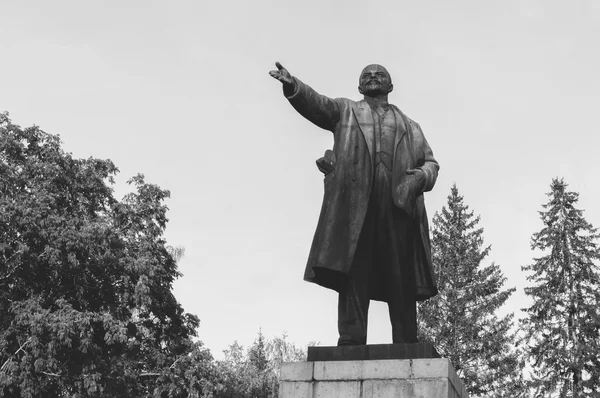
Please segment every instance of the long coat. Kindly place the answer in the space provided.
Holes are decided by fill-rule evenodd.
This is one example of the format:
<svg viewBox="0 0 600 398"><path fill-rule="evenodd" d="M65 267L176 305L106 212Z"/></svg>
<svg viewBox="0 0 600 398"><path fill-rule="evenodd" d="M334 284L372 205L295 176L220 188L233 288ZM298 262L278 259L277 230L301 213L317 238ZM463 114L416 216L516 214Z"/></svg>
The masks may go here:
<svg viewBox="0 0 600 398"><path fill-rule="evenodd" d="M374 122L370 106L366 101L354 101L344 98L334 99L321 95L295 77L296 88L293 94L286 96L292 105L303 117L322 128L334 133L334 168L325 175L323 204L305 272L304 279L339 292L345 285L367 210L373 178L374 140ZM395 139L392 173L392 195L394 203L411 217L413 224L413 261L417 300L424 300L437 294L436 281L432 265L428 223L422 192L432 190L436 180L439 166L418 124L405 116L397 107L393 106L399 126ZM405 193L408 176L406 171L415 167L426 172L426 187L413 187L407 202ZM371 298L386 301L375 292Z"/></svg>

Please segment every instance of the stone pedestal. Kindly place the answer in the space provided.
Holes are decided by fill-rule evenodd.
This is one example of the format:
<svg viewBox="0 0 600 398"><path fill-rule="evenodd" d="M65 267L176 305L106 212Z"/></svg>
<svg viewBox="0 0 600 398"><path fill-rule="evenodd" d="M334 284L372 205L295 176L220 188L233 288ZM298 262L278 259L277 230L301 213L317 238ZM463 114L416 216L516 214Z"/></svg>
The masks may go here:
<svg viewBox="0 0 600 398"><path fill-rule="evenodd" d="M395 344L357 345L335 346L308 346L307 361L336 361L359 360L401 359L441 358L431 343L397 343Z"/></svg>
<svg viewBox="0 0 600 398"><path fill-rule="evenodd" d="M467 398L468 395L461 381L456 374L449 360L440 358L422 358L418 359L387 359L311 361L282 364L281 370L279 398L390 398L394 397L411 398Z"/></svg>

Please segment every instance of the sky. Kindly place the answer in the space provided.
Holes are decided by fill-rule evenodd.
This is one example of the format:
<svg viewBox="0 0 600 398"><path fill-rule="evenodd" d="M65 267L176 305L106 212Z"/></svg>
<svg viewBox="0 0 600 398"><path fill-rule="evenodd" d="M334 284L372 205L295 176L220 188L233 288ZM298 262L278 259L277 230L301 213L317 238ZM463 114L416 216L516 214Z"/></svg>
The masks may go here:
<svg viewBox="0 0 600 398"><path fill-rule="evenodd" d="M596 161L600 143L597 110L600 105L600 1L594 0L419 1L244 1L29 1L3 0L0 4L0 111L8 111L13 123L23 126L38 125L46 132L61 135L64 149L79 158L111 159L120 170L114 192L120 198L130 190L125 181L138 173L171 193L166 238L171 245L186 248L178 268L184 275L174 283L174 293L186 311L200 317L199 337L218 359L234 340L248 347L261 329L268 338L286 333L289 341L301 346L316 340L322 345L337 344L337 293L301 280L321 206L324 182L314 163L333 144L332 134L313 125L299 116L282 95L281 85L267 74L278 60L294 75L326 96L361 99L356 87L361 68L375 62L387 67L395 84L389 100L420 124L441 168L435 188L424 197L430 218L444 206L454 182L472 211L481 217L485 243L493 247L486 261L498 264L507 279L505 287L518 288L501 311L518 315L528 301L522 290L527 284L521 266L532 263L531 235L543 227L539 218L552 178L563 177L571 190L580 193L579 207L592 225L600 227L600 167ZM392 342L386 303L370 303L368 344Z"/></svg>

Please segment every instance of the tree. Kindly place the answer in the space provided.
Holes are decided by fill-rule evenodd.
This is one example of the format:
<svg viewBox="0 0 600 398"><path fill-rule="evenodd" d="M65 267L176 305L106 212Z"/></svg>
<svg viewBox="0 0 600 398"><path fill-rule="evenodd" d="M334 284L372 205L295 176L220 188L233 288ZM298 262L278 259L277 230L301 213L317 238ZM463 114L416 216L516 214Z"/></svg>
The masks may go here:
<svg viewBox="0 0 600 398"><path fill-rule="evenodd" d="M182 396L188 395L165 392L161 380L176 379L178 361L202 352L192 341L199 323L197 316L185 313L171 292L173 282L179 275L175 257L183 251L168 247L162 235L167 223L165 200L170 192L144 181L143 175L137 175L128 181L136 190L119 201L114 198L112 186L118 168L109 160L75 158L62 150L59 137L47 134L35 126L24 129L11 123L7 113L0 113L0 396L47 397L89 397Z"/></svg>
<svg viewBox="0 0 600 398"><path fill-rule="evenodd" d="M421 341L430 341L442 356L449 358L471 395L480 396L516 397L520 395L521 362L513 347L515 333L511 332L513 313L502 316L495 314L516 289L502 289L506 279L496 263L484 266L483 261L490 253L490 246L483 247L483 228L478 227L480 216L474 217L454 184L446 204L433 218L432 251L434 268L438 278L439 295L419 304L419 332Z"/></svg>
<svg viewBox="0 0 600 398"><path fill-rule="evenodd" d="M278 398L279 372L283 362L306 361L306 348L302 349L287 341L287 337L284 332L281 337L276 336L271 339L265 338L260 329L258 335L252 346L246 350L236 342L230 345L229 349L224 351L225 359L219 362L220 373L224 381L224 388L216 396L225 398ZM310 345L317 344L311 341Z"/></svg>
<svg viewBox="0 0 600 398"><path fill-rule="evenodd" d="M279 370L284 362L301 362L307 360L307 352L308 346L315 346L320 344L316 341L311 341L305 347L301 348L292 343L287 340L287 335L284 331L281 336L276 336L267 342L267 352L271 367L279 377Z"/></svg>
<svg viewBox="0 0 600 398"><path fill-rule="evenodd" d="M260 329L258 335L252 346L248 349L247 356L246 379L248 382L245 397L262 398L273 398L277 397L278 387L278 369L276 370L271 367L271 363L267 353L267 342Z"/></svg>
<svg viewBox="0 0 600 398"><path fill-rule="evenodd" d="M226 378L221 369L215 361L209 350L205 348L201 342L196 342L190 352L186 355L182 355L169 367L169 371L158 374L154 384L153 396L159 397L204 398L210 398L217 397L228 398L231 396L226 395Z"/></svg>
<svg viewBox="0 0 600 398"><path fill-rule="evenodd" d="M254 343L250 348L248 352L248 358L250 363L257 371L261 372L266 370L268 366L269 362L267 356L266 347L266 343L265 338L260 328L259 330L257 338Z"/></svg>
<svg viewBox="0 0 600 398"><path fill-rule="evenodd" d="M531 384L538 394L551 394L562 397L582 397L595 396L600 393L600 274L597 262L600 257L597 243L599 236L597 229L584 219L583 212L575 207L579 198L579 194L568 190L564 180L554 178L552 182L548 201L540 212L543 228L532 236L531 248L543 252L531 265L523 266L522 270L531 273L526 277L530 284L524 292L533 299L533 304L523 310L527 316L521 321L526 345L526 355L532 366Z"/></svg>

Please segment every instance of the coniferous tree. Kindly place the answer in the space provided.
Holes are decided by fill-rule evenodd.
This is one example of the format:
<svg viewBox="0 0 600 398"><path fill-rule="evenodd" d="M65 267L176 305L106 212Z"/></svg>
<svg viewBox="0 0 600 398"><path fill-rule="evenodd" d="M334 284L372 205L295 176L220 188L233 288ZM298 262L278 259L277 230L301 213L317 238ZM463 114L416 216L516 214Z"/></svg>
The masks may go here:
<svg viewBox="0 0 600 398"><path fill-rule="evenodd" d="M600 274L597 262L600 256L597 242L599 235L596 229L584 219L583 212L575 207L579 194L568 190L565 181L556 178L552 180L548 203L544 205L540 215L544 225L540 231L532 235L531 249L541 251L542 255L522 269L531 273L526 279L532 284L524 290L533 300L533 304L524 310L526 317L521 321L526 345L526 355L533 369L530 382L538 394L565 397L581 397L596 396L600 391Z"/></svg>
<svg viewBox="0 0 600 398"><path fill-rule="evenodd" d="M253 345L249 350L248 354L249 360L252 365L257 371L261 372L266 370L268 366L269 361L267 357L266 346L264 335L262 334L262 330L259 329L258 335Z"/></svg>
<svg viewBox="0 0 600 398"><path fill-rule="evenodd" d="M522 388L521 377L522 362L513 347L515 333L511 331L513 314L501 316L495 314L516 289L502 289L506 280L497 264L492 263L486 266L482 263L490 251L490 246L483 247L483 228L478 227L480 216L475 217L459 193L454 184L446 204L433 218L432 251L434 268L438 278L439 295L419 304L419 340L432 342L442 356L449 358L472 396L517 397L521 395Z"/></svg>

